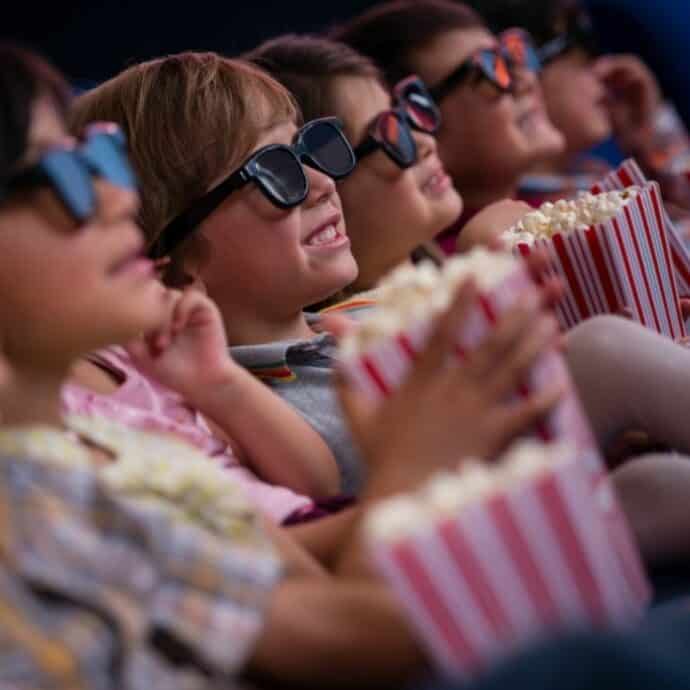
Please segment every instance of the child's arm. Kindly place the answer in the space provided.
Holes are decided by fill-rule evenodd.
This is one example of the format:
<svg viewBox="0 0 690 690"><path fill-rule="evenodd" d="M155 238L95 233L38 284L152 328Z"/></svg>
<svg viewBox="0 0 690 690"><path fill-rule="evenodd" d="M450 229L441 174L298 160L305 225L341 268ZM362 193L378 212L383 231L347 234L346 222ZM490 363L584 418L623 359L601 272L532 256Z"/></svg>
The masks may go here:
<svg viewBox="0 0 690 690"><path fill-rule="evenodd" d="M136 366L146 374L183 395L186 401L195 407L222 429L240 448L250 467L264 480L316 498L331 495L339 491L339 475L334 458L324 441L292 408L230 358L220 315L214 303L205 295L195 290L189 290L184 293L175 293L169 323L159 331L131 344L128 349Z"/></svg>

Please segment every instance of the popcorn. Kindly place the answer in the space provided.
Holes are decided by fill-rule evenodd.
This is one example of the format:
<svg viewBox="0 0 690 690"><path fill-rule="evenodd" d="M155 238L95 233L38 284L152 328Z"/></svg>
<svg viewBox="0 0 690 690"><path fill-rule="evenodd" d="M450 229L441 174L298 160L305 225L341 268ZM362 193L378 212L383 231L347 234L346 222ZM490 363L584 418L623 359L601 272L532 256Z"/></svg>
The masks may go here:
<svg viewBox="0 0 690 690"><path fill-rule="evenodd" d="M560 200L554 203L546 202L538 209L527 214L514 226L503 233L500 237L508 247L512 248L521 243L534 244L535 238L551 238L558 233L568 233L597 224L603 223L616 215L628 203L638 195L640 190L634 186L624 190L607 192L600 194L582 193L574 200Z"/></svg>
<svg viewBox="0 0 690 690"><path fill-rule="evenodd" d="M621 626L637 621L649 600L650 590L636 550L630 541L625 554L618 548L616 531L610 526L620 515L611 486L605 478L593 492L588 474L573 446L529 441L516 444L495 464L466 461L456 473L439 473L413 494L390 499L371 510L364 523L365 535L375 564L392 588L438 669L445 674L467 677L476 674L532 640L571 628ZM605 495L608 514L601 510Z"/></svg>
<svg viewBox="0 0 690 690"><path fill-rule="evenodd" d="M225 537L239 539L249 534L247 527L256 520L254 511L231 475L212 459L173 437L133 431L103 418L86 418L71 414L67 419L69 428L113 451L118 461L103 466L99 474L106 484L123 497L132 496L154 503L176 518L192 523L199 523Z"/></svg>
<svg viewBox="0 0 690 690"><path fill-rule="evenodd" d="M356 330L346 336L341 343L341 355L349 357L419 322L447 309L460 283L471 276L480 289L487 290L500 283L515 271L518 262L510 254L490 252L483 248L476 248L470 253L451 257L440 270L430 262L423 262L416 267L405 265L396 269L381 282L377 289L377 305Z"/></svg>
<svg viewBox="0 0 690 690"><path fill-rule="evenodd" d="M431 528L434 522L457 514L467 506L484 500L492 495L534 478L570 458L574 452L572 446L566 443L544 444L531 439L515 442L499 462L491 464L474 459L469 459L462 463L457 472L438 472L416 495L396 497L384 503L371 512L367 518L366 529L370 538L376 541L396 541Z"/></svg>

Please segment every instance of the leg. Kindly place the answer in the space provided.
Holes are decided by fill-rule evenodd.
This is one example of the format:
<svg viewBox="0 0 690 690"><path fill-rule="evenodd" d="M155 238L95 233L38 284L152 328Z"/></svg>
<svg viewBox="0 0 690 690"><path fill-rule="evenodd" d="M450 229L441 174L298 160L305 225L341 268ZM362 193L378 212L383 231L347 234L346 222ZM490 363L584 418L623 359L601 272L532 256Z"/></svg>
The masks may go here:
<svg viewBox="0 0 690 690"><path fill-rule="evenodd" d="M690 411L690 351L661 336L630 321L617 317L603 316L591 319L579 325L568 334L566 356L574 382L602 448L607 449L620 434L629 430L645 431L653 441L686 452L690 451L690 426L687 415Z"/></svg>
<svg viewBox="0 0 690 690"><path fill-rule="evenodd" d="M611 476L623 509L626 514L645 561L656 564L685 560L690 556L690 515L687 510L690 497L690 458L673 453L641 456L630 461L613 472Z"/></svg>

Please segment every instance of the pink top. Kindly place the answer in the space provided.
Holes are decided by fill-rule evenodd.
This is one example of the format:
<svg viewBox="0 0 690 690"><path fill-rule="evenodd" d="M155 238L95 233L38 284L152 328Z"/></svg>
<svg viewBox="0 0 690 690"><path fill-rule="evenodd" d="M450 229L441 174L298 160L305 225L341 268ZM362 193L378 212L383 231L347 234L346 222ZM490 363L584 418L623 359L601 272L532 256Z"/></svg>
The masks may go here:
<svg viewBox="0 0 690 690"><path fill-rule="evenodd" d="M297 511L303 511L314 505L313 501L286 488L269 484L259 479L248 468L241 466L227 443L215 436L199 411L187 405L180 395L146 377L135 368L125 350L118 347L112 347L98 353L91 359L112 373L122 383L112 395L99 394L73 384L66 384L62 391L63 408L67 413L91 416L101 416L138 430L171 433L184 439L221 463L243 488L247 496L264 514L277 523L281 523Z"/></svg>

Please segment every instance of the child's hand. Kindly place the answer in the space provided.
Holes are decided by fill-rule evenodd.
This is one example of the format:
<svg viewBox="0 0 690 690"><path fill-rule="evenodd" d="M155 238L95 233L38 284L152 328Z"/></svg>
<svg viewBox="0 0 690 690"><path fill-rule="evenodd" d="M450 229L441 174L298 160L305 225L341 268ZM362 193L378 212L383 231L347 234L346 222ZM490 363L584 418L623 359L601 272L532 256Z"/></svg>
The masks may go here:
<svg viewBox="0 0 690 690"><path fill-rule="evenodd" d="M496 248L499 236L515 224L528 213L534 209L524 202L505 199L489 205L477 214L462 228L457 240L456 247L459 252L468 251L476 246L487 246Z"/></svg>
<svg viewBox="0 0 690 690"><path fill-rule="evenodd" d="M555 405L563 392L559 386L552 386L525 399L507 400L540 353L554 344L558 329L553 318L543 312L541 304L522 302L504 315L494 330L466 361L460 362L454 353L456 334L476 296L475 286L469 280L459 290L449 311L440 317L427 347L419 357L403 386L379 406L341 382L339 387L342 404L356 439L369 462L375 466L402 467L403 482L410 488L437 469L454 468L463 457L493 458L517 436L524 432Z"/></svg>
<svg viewBox="0 0 690 690"><path fill-rule="evenodd" d="M229 356L226 336L220 313L214 302L200 291L192 288L183 291L169 290L171 302L169 319L162 328L129 344L127 349L135 365L143 372L189 399L194 399L196 391L221 382L225 383L237 366Z"/></svg>
<svg viewBox="0 0 690 690"><path fill-rule="evenodd" d="M624 54L622 55L607 55L598 59L594 66L595 73L607 88L610 94L609 108L615 133L627 148L634 149L641 144L647 128L651 125L654 115L662 100L659 85L653 73L637 56Z"/></svg>

